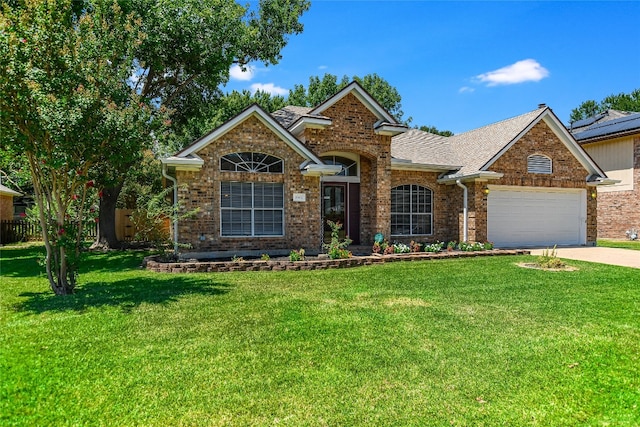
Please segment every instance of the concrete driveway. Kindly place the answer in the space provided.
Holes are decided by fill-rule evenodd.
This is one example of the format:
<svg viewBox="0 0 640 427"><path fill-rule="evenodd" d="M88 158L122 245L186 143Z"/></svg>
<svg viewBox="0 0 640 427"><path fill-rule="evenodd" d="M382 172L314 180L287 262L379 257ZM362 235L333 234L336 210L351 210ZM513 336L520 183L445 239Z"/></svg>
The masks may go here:
<svg viewBox="0 0 640 427"><path fill-rule="evenodd" d="M577 260L636 268L640 268L640 251L628 249L611 248L601 247L564 247L556 249L557 256L560 258ZM531 255L541 255L547 248L542 249L531 249Z"/></svg>

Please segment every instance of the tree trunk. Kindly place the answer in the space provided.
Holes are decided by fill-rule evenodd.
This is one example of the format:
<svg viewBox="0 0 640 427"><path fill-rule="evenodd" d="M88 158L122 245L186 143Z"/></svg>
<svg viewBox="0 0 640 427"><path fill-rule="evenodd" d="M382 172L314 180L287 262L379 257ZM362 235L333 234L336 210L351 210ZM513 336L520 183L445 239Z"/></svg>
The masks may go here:
<svg viewBox="0 0 640 427"><path fill-rule="evenodd" d="M116 249L122 246L121 242L117 240L115 223L116 215L116 204L120 193L123 187L123 182L115 186L102 189L102 196L100 200L98 229L96 240L92 246L92 249L98 248L105 249Z"/></svg>

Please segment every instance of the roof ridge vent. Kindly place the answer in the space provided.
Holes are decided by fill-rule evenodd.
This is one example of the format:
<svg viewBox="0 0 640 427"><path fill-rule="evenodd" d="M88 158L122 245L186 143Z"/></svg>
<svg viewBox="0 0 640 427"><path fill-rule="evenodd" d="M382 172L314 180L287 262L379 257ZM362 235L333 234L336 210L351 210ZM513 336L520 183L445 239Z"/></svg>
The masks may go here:
<svg viewBox="0 0 640 427"><path fill-rule="evenodd" d="M538 106L539 109L545 108L547 107L546 103L539 103Z"/></svg>

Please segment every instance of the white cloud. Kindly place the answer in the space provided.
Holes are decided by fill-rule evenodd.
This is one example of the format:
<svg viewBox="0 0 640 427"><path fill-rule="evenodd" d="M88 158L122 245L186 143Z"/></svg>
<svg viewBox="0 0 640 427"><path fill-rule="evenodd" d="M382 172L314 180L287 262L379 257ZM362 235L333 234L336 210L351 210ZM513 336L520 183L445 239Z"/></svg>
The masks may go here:
<svg viewBox="0 0 640 427"><path fill-rule="evenodd" d="M320 70L324 70L328 68L328 66L326 65L322 65L318 66L318 69Z"/></svg>
<svg viewBox="0 0 640 427"><path fill-rule="evenodd" d="M272 95L287 95L289 92L289 90L281 87L276 86L272 83L268 83L264 84L260 83L255 83L251 85L251 92L254 93L260 90L260 91L268 93Z"/></svg>
<svg viewBox="0 0 640 427"><path fill-rule="evenodd" d="M475 89L471 87L465 86L463 87L461 87L458 91L458 93L471 93L475 91Z"/></svg>
<svg viewBox="0 0 640 427"><path fill-rule="evenodd" d="M549 76L549 71L533 59L526 59L493 71L481 74L475 77L480 83L485 83L489 86L506 85L515 84L533 81L536 82Z"/></svg>
<svg viewBox="0 0 640 427"><path fill-rule="evenodd" d="M239 65L236 64L231 67L230 71L230 75L231 79L243 81L250 81L254 76L256 71L254 67L250 66L245 66L244 72Z"/></svg>

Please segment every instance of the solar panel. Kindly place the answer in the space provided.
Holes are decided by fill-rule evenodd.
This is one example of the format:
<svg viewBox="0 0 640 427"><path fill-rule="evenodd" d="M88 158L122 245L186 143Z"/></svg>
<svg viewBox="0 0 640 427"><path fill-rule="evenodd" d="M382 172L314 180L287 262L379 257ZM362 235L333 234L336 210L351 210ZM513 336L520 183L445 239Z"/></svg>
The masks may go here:
<svg viewBox="0 0 640 427"><path fill-rule="evenodd" d="M591 138L601 136L623 132L635 129L640 129L640 113L636 113L628 116L592 125L583 131L578 132L573 135L578 140L582 140Z"/></svg>

